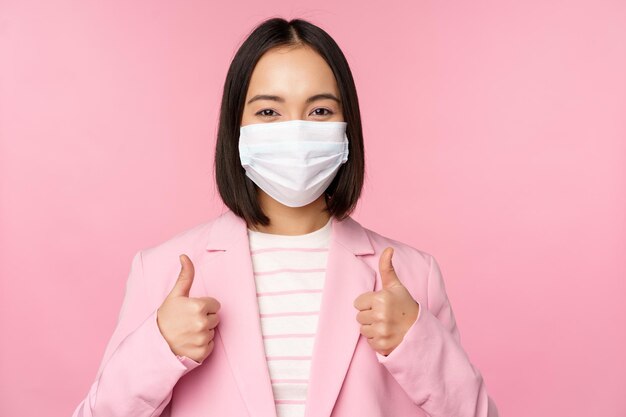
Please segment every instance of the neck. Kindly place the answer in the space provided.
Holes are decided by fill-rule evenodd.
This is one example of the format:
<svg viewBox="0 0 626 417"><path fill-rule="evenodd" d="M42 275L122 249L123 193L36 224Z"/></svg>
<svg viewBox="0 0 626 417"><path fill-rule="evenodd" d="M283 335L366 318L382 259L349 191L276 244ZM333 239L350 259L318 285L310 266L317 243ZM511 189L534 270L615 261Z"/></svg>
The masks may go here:
<svg viewBox="0 0 626 417"><path fill-rule="evenodd" d="M282 204L272 198L260 189L257 189L260 204L263 211L270 219L270 224L266 226L260 225L248 225L249 229L265 233L287 235L300 235L310 233L323 227L330 220L330 215L326 210L326 206L325 199L323 194L317 199L309 204L301 207L290 207Z"/></svg>

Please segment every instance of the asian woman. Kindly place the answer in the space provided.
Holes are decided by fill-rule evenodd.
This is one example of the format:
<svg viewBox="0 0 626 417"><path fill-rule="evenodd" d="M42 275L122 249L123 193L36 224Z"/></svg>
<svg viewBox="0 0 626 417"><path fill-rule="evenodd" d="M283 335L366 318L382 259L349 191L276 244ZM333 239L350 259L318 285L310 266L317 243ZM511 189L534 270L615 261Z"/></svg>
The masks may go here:
<svg viewBox="0 0 626 417"><path fill-rule="evenodd" d="M192 417L207 416L327 417L356 416L365 417L418 416L447 417L494 417L499 414L478 369L471 363L460 342L459 332L437 260L431 254L367 229L350 216L359 198L365 175L364 146L356 88L346 58L334 40L320 27L301 19L270 18L255 27L233 57L224 85L215 155L216 183L226 211L153 247L141 249L134 256L119 317L91 389L75 410L74 417Z"/></svg>

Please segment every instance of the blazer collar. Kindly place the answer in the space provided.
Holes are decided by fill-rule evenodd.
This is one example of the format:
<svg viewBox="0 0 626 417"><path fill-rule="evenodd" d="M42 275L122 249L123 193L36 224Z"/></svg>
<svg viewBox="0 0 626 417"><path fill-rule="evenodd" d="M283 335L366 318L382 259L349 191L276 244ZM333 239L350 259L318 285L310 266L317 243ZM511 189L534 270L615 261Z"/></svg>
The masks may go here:
<svg viewBox="0 0 626 417"><path fill-rule="evenodd" d="M251 415L276 417L276 411L264 349L251 256L248 243L246 222L229 210L215 219L210 230L206 247L208 253L213 252L216 256L204 257L198 260L196 271L204 288L198 296L206 295L217 298L221 302L220 323L215 334L216 339L220 339L242 398ZM360 338L360 326L355 318L354 299L363 293L375 290L376 272L359 256L376 253L365 229L349 216L340 221L333 217L325 282L320 309L317 332L315 336L305 413L305 417L330 417ZM208 385L201 388L212 389Z"/></svg>
<svg viewBox="0 0 626 417"><path fill-rule="evenodd" d="M244 219L238 216L232 210L228 209L216 218L208 234L206 250L226 250L241 239L247 238L247 225ZM340 221L333 216L332 219L332 225L331 240L335 240L355 255L364 255L376 253L363 227L355 220L349 216Z"/></svg>

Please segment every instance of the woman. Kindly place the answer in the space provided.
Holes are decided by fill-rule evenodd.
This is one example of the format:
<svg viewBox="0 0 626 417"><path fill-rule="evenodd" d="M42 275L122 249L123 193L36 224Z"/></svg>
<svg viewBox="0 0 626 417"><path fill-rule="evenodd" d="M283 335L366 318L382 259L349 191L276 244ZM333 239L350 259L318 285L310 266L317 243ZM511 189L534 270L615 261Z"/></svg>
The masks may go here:
<svg viewBox="0 0 626 417"><path fill-rule="evenodd" d="M228 209L221 215L177 235L159 245L139 251L133 259L122 308L93 385L73 416L173 416L305 416L309 417L350 416L378 417L401 416L498 416L480 374L464 352L438 264L432 255L363 227L349 216L358 201L364 177L364 153L358 101L353 79L344 54L326 32L305 20L272 18L257 26L238 50L229 69L224 87L215 159L216 176L219 192Z"/></svg>

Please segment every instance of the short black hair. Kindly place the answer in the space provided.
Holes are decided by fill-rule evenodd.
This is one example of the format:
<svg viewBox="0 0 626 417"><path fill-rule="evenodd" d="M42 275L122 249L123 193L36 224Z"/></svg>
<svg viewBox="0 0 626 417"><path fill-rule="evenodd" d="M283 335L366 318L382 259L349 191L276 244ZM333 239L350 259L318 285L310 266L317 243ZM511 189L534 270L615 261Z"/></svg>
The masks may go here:
<svg viewBox="0 0 626 417"><path fill-rule="evenodd" d="M363 136L358 99L354 80L347 61L342 51L329 34L319 27L305 20L297 18L288 21L278 17L272 17L262 22L253 29L235 54L228 70L223 89L215 154L215 167L216 181L220 195L225 205L250 225L268 225L271 221L263 212L257 198L256 184L245 175L245 170L240 163L238 145L240 128L246 95L253 70L260 57L271 48L285 46L308 46L321 55L331 68L337 82L342 104L344 121L347 122L346 133L349 143L349 158L339 169L334 179L324 192L327 208L331 215L341 219L347 217L355 208L363 186L365 171Z"/></svg>

